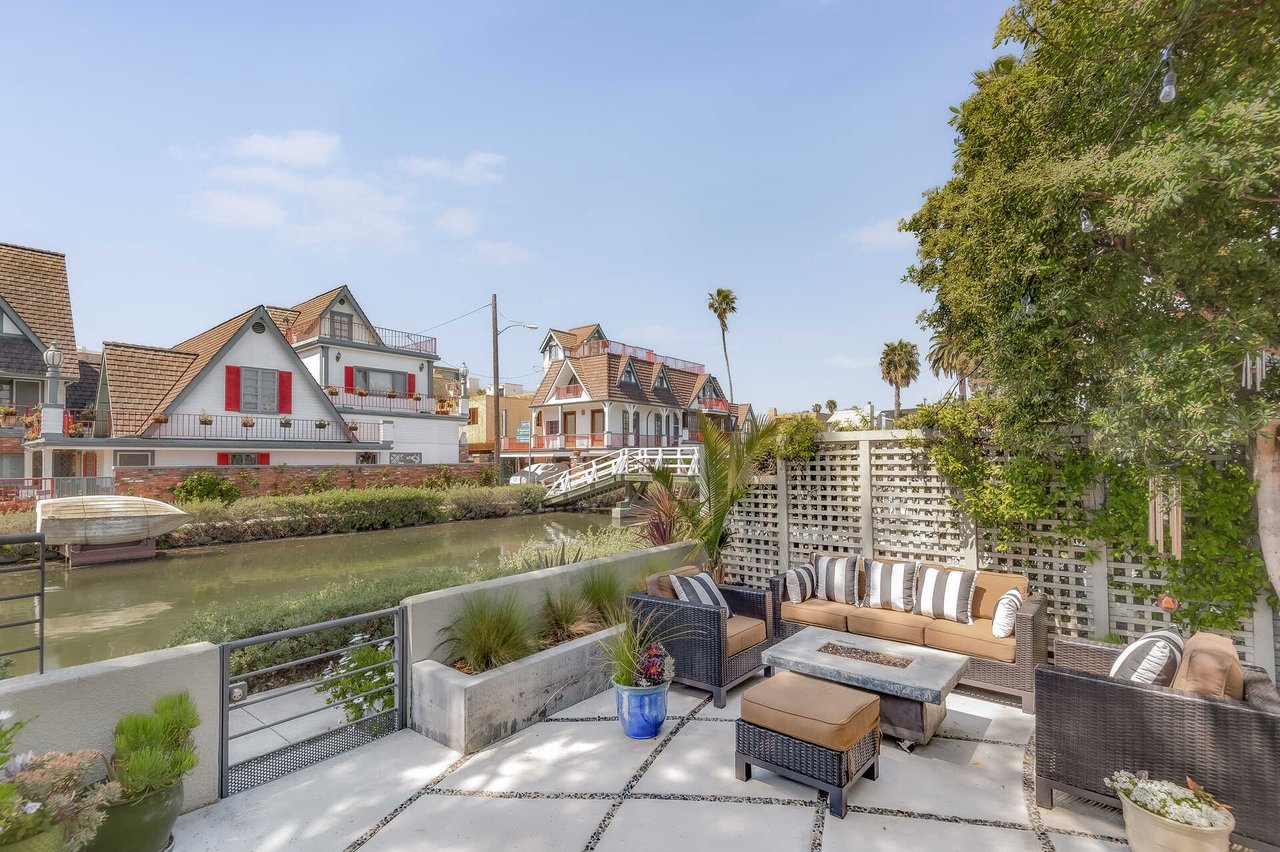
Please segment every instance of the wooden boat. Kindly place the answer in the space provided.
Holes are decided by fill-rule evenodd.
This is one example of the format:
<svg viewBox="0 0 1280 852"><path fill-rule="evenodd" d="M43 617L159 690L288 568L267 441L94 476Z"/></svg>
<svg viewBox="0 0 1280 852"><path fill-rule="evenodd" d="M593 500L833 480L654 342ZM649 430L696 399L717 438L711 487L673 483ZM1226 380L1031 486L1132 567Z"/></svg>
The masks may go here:
<svg viewBox="0 0 1280 852"><path fill-rule="evenodd" d="M46 543L52 545L97 545L135 542L153 538L183 526L190 521L190 515L174 506L153 499L128 496L99 495L39 500L36 505L36 530L45 533Z"/></svg>

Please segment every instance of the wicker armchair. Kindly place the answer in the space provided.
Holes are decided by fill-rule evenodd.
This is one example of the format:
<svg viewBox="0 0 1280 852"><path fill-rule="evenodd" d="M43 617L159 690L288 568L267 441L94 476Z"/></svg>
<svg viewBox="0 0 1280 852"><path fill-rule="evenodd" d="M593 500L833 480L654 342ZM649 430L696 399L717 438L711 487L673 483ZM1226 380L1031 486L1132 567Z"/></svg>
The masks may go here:
<svg viewBox="0 0 1280 852"><path fill-rule="evenodd" d="M1037 666L1047 661L1047 615L1045 597L1038 593L1032 593L1022 604L1015 621L1016 657L1014 662L1006 662L971 656L962 684L1019 698L1024 712L1029 714L1036 713L1036 695L1035 672ZM786 599L785 574L780 574L769 579L769 587L772 594L774 627L779 641L793 635L808 625L783 619L781 612L782 601Z"/></svg>
<svg viewBox="0 0 1280 852"><path fill-rule="evenodd" d="M1122 647L1062 636L1055 641L1055 665L1039 667L1035 675L1040 707L1036 720L1036 793L1039 806L1051 809L1055 790L1114 805L1119 802L1102 782L1116 770L1147 770L1153 777L1179 781L1188 775L1234 809L1236 827L1233 841L1258 850L1280 851L1280 695L1264 670L1246 664L1243 702L1110 678L1108 672Z"/></svg>
<svg viewBox="0 0 1280 852"><path fill-rule="evenodd" d="M763 621L765 626L765 640L732 655L728 654L728 619L720 608L640 593L629 595L628 604L635 616L652 618L664 632L674 633L674 638L664 640L664 644L675 660L676 670L674 681L711 692L715 706L720 709L726 705L726 691L764 669L760 653L777 641L773 627L773 609L768 591L749 587L720 585L720 590L735 615L751 617Z"/></svg>

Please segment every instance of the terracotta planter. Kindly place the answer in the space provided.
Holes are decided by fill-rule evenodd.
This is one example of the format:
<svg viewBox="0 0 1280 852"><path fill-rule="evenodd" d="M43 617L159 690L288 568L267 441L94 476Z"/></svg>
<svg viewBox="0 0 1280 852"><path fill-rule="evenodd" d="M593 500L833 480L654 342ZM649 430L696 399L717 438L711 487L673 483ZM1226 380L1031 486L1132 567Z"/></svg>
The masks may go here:
<svg viewBox="0 0 1280 852"><path fill-rule="evenodd" d="M10 415L0 416L0 427L7 428L12 428L16 426L18 422L18 416L16 414Z"/></svg>
<svg viewBox="0 0 1280 852"><path fill-rule="evenodd" d="M0 852L61 852L65 849L63 825L58 824L45 832L10 844L0 844Z"/></svg>
<svg viewBox="0 0 1280 852"><path fill-rule="evenodd" d="M104 822L91 842L85 847L84 852L110 852L114 850L131 850L135 852L160 852L168 847L171 834L183 802L183 786L181 782L174 786L159 790L141 798L120 803L107 808Z"/></svg>
<svg viewBox="0 0 1280 852"><path fill-rule="evenodd" d="M1230 843L1230 835L1235 825L1234 817L1228 814L1230 824L1221 828L1204 828L1186 825L1151 812L1133 803L1121 791L1119 795L1122 805L1127 839L1133 852L1228 852Z"/></svg>

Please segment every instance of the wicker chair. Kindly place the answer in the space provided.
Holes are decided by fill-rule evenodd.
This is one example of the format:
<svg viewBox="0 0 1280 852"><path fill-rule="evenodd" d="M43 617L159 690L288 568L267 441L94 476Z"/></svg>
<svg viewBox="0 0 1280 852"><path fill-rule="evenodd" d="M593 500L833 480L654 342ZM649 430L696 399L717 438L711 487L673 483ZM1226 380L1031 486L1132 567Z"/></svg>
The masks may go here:
<svg viewBox="0 0 1280 852"><path fill-rule="evenodd" d="M1280 695L1264 670L1246 664L1243 702L1110 678L1108 674L1122 647L1062 636L1055 641L1055 665L1037 668L1036 687L1040 705L1036 720L1036 795L1039 806L1051 809L1055 790L1114 805L1119 802L1102 782L1116 770L1146 770L1154 777L1181 782L1188 775L1234 809L1236 827L1233 841L1258 850L1280 851Z"/></svg>
<svg viewBox="0 0 1280 852"><path fill-rule="evenodd" d="M635 616L651 618L674 637L663 642L676 661L675 681L712 693L715 708L723 708L726 703L726 692L764 669L760 653L777 641L773 627L773 609L768 591L746 587L721 585L720 590L734 614L759 619L765 623L765 640L729 656L727 618L719 607L688 602L641 593L628 596L628 604Z"/></svg>
<svg viewBox="0 0 1280 852"><path fill-rule="evenodd" d="M1019 698L1024 712L1029 714L1036 713L1036 694L1035 673L1036 667L1047 660L1047 615L1044 596L1034 592L1024 602L1017 614L1015 622L1016 657L1014 662L1006 662L971 656L962 684ZM781 612L782 603L785 598L785 573L769 579L773 605L773 624L779 641L795 634L808 625L783 619Z"/></svg>

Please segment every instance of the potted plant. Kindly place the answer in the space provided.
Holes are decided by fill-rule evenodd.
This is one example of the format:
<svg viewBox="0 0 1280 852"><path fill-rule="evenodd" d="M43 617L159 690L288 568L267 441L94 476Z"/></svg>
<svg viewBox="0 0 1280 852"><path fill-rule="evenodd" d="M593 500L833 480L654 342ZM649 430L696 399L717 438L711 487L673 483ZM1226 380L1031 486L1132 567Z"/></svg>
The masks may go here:
<svg viewBox="0 0 1280 852"><path fill-rule="evenodd" d="M415 392L411 395L411 399L416 402L420 402L423 398L421 394L417 392Z"/></svg>
<svg viewBox="0 0 1280 852"><path fill-rule="evenodd" d="M254 427L256 423L255 418L251 416L243 416L241 422L242 427L248 429Z"/></svg>
<svg viewBox="0 0 1280 852"><path fill-rule="evenodd" d="M68 425L66 433L67 437L72 438L81 438L85 436L86 432L83 424L73 421Z"/></svg>
<svg viewBox="0 0 1280 852"><path fill-rule="evenodd" d="M348 430L353 434L357 432L359 427L358 423L348 423Z"/></svg>
<svg viewBox="0 0 1280 852"><path fill-rule="evenodd" d="M152 416L151 420L153 424L161 425L169 422L169 418L167 414L163 413L157 413Z"/></svg>
<svg viewBox="0 0 1280 852"><path fill-rule="evenodd" d="M1126 835L1133 852L1227 852L1235 821L1228 809L1188 777L1185 788L1173 782L1149 779L1144 771L1138 774L1119 770L1103 782L1121 798Z"/></svg>
<svg viewBox="0 0 1280 852"><path fill-rule="evenodd" d="M384 392L387 399L396 399L398 395L394 389L388 389Z"/></svg>
<svg viewBox="0 0 1280 852"><path fill-rule="evenodd" d="M11 428L17 425L18 421L17 409L10 405L0 405L0 425L4 428Z"/></svg>
<svg viewBox="0 0 1280 852"><path fill-rule="evenodd" d="M658 736L666 717L669 686L675 672L675 661L666 651L660 640L666 638L652 619L634 617L626 620L619 631L602 640L598 644L603 662L612 672L618 718L625 734L634 739L650 739Z"/></svg>
<svg viewBox="0 0 1280 852"><path fill-rule="evenodd" d="M292 422L291 418L287 417L281 417L279 421L279 426L284 429L288 429L292 427Z"/></svg>
<svg viewBox="0 0 1280 852"><path fill-rule="evenodd" d="M325 393L331 397L337 397L339 392L338 388L335 386L327 386L325 389Z"/></svg>
<svg viewBox="0 0 1280 852"><path fill-rule="evenodd" d="M106 762L108 778L120 787L122 799L107 808L105 819L86 852L107 852L111 850L134 850L138 852L159 852L167 847L184 799L183 779L198 763L192 731L201 724L198 711L186 691L157 698L152 712L126 715L118 721L115 731L115 754Z"/></svg>
<svg viewBox="0 0 1280 852"><path fill-rule="evenodd" d="M5 764L0 780L0 849L4 852L78 852L95 835L104 817L104 808L119 799L121 791L117 783L92 784L88 779L93 767L101 758L101 751L87 750L68 753L52 752L37 756L32 752L15 756L11 754L17 733L25 726L25 722L11 722L12 712L0 712L0 760Z"/></svg>
<svg viewBox="0 0 1280 852"><path fill-rule="evenodd" d="M314 422L314 427L318 430L326 430L329 424L329 421L321 419Z"/></svg>
<svg viewBox="0 0 1280 852"><path fill-rule="evenodd" d="M209 426L213 424L213 420L212 416L202 411L198 417L198 421L201 426Z"/></svg>
<svg viewBox="0 0 1280 852"><path fill-rule="evenodd" d="M361 387L356 388L354 392L356 396L363 398L368 396L368 389Z"/></svg>

